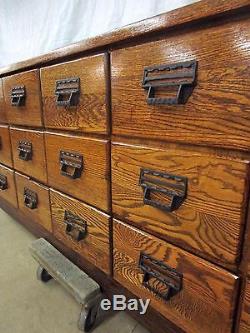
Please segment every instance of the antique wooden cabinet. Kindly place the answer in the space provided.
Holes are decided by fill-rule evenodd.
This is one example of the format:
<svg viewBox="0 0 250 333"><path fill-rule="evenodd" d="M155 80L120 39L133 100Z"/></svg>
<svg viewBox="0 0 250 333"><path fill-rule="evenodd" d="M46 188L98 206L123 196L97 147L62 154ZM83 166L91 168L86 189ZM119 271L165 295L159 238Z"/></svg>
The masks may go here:
<svg viewBox="0 0 250 333"><path fill-rule="evenodd" d="M98 282L109 298L116 293L150 300L150 307L146 314L131 313L154 333L245 333L250 332L250 254L249 187L250 163L250 0L203 0L192 5L136 23L110 33L80 42L41 56L0 69L0 206L22 223L36 235L44 237Z"/></svg>

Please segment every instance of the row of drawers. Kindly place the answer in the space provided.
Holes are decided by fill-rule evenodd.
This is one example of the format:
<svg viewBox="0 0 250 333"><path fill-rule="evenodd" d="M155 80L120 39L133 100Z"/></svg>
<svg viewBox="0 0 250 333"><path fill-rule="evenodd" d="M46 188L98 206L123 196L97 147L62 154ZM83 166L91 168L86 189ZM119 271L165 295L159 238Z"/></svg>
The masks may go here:
<svg viewBox="0 0 250 333"><path fill-rule="evenodd" d="M116 142L112 142L111 147L109 141L78 136L15 128L10 128L10 136L8 126L0 126L0 135L2 142L0 153L0 162L7 165L12 166L11 151L13 156L13 168L41 182L66 193L110 214L112 204L112 211L115 216L142 229L179 246L197 253L223 265L229 264L236 265L240 257L242 232L244 228L249 186L247 179L249 172L249 161L225 157L199 150L177 147L159 148ZM32 147L31 157L25 160L23 154L27 154L27 148ZM21 147L19 142L28 142L30 146ZM112 176L112 184L109 183Z"/></svg>
<svg viewBox="0 0 250 333"><path fill-rule="evenodd" d="M38 183L25 176L1 165L0 172L7 177L7 188L0 190L0 197L6 200L19 209L34 223L40 224L68 247L106 273L111 275L113 270L114 278L142 299L150 298L152 306L169 319L177 323L184 330L189 333L211 333L215 331L222 333L227 333L231 330L238 286L238 277L166 242L115 219L112 221L108 215L80 201Z"/></svg>
<svg viewBox="0 0 250 333"><path fill-rule="evenodd" d="M191 143L249 150L250 146L249 130L250 126L250 97L247 88L250 82L249 63L249 52L242 41L250 39L249 19L224 23L220 26L208 26L204 29L188 30L179 34L168 35L167 39L116 50L110 52L82 58L78 60L46 67L2 78L3 91L0 95L0 121L6 121L12 124L31 126L40 126L44 124L46 128L82 131L87 133L108 134L112 125L112 134L119 135L146 137L169 141ZM235 40L235 31L241 31L241 38ZM213 43L207 43L207 35L213 36ZM110 116L110 99L112 108L112 120ZM20 87L25 87L23 96Z"/></svg>
<svg viewBox="0 0 250 333"><path fill-rule="evenodd" d="M72 62L41 69L41 81L40 78L40 70L37 69L30 71L10 76L2 79L2 95L0 92L0 121L12 124L39 127L58 128L102 134L107 134L109 130L108 118L109 114L108 106L106 66L105 66L107 54L99 54L101 55L85 58Z"/></svg>
<svg viewBox="0 0 250 333"><path fill-rule="evenodd" d="M13 158L13 167L17 170L43 183L57 188L66 192L71 195L80 199L107 212L110 212L110 145L107 140L94 139L78 136L72 136L65 134L55 134L41 131L12 128L8 129L8 126L0 126L0 136L2 139L2 148L0 151L0 162L12 167L12 162L11 153Z"/></svg>

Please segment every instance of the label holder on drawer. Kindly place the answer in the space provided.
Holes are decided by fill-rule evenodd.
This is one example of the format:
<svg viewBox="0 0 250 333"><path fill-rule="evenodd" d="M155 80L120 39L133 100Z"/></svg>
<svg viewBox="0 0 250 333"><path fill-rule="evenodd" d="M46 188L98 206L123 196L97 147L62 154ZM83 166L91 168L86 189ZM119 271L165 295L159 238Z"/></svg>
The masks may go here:
<svg viewBox="0 0 250 333"><path fill-rule="evenodd" d="M27 188L24 188L24 203L27 208L32 209L33 209L37 208L38 204L38 198L37 193Z"/></svg>
<svg viewBox="0 0 250 333"><path fill-rule="evenodd" d="M18 147L19 155L18 154L19 159L26 161L31 160L32 160L32 143L27 141L19 141Z"/></svg>
<svg viewBox="0 0 250 333"><path fill-rule="evenodd" d="M185 200L187 193L187 188L188 180L186 177L174 175L169 173L165 173L142 168L140 171L139 185L144 189L143 200L144 204L152 206L163 210L167 212L171 212L179 208ZM169 200L168 204L160 202L156 200L152 199L152 194L156 194L154 193L167 196Z"/></svg>
<svg viewBox="0 0 250 333"><path fill-rule="evenodd" d="M78 242L82 240L86 237L87 233L87 222L85 221L77 215L74 214L67 210L65 210L64 215L64 222L66 225L66 227L65 232L76 241Z"/></svg>
<svg viewBox="0 0 250 333"><path fill-rule="evenodd" d="M145 253L141 251L140 255L138 267L142 270L143 276L142 285L151 291L164 300L167 301L176 294L181 291L182 285L183 275L175 269L170 267L161 261L156 259ZM155 281L155 286L149 283L154 279ZM156 286L160 287L159 285L163 286L162 290L157 289Z"/></svg>
<svg viewBox="0 0 250 333"><path fill-rule="evenodd" d="M83 168L83 156L77 153L65 151L60 150L60 156L59 158L61 175L66 176L73 179L80 178Z"/></svg>
<svg viewBox="0 0 250 333"><path fill-rule="evenodd" d="M0 190L6 190L8 188L8 184L7 177L4 175L0 174Z"/></svg>
<svg viewBox="0 0 250 333"><path fill-rule="evenodd" d="M55 91L56 99L56 104L57 106L70 107L75 106L79 103L80 87L80 78L78 77L73 77L75 78L71 78L59 80L56 81L56 87Z"/></svg>
<svg viewBox="0 0 250 333"><path fill-rule="evenodd" d="M192 93L196 83L197 60L192 60L190 61L183 62L172 64L168 64L153 66L151 66L144 68L144 71L142 83L142 87L148 91L147 100L148 105L168 105L185 104ZM174 97L155 97L157 89L163 89L167 92L176 89Z"/></svg>
<svg viewBox="0 0 250 333"><path fill-rule="evenodd" d="M12 88L11 93L11 105L17 107L23 106L25 105L26 91L26 90L24 85L20 86L16 86Z"/></svg>

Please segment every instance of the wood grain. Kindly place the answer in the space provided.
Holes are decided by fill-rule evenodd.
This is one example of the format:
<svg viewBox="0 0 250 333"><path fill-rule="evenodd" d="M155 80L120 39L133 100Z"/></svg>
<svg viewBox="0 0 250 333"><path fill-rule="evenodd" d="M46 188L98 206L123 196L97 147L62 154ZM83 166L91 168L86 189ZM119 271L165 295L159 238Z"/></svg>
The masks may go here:
<svg viewBox="0 0 250 333"><path fill-rule="evenodd" d="M61 134L45 133L46 145L47 166L48 170L48 182L50 186L62 191L85 202L103 210L104 211L109 212L111 204L110 201L110 164L109 160L110 152L110 143L106 140L92 139L90 138L65 134ZM60 174L60 167L59 156L61 150L81 154L83 157L83 170L80 178L72 179Z"/></svg>
<svg viewBox="0 0 250 333"><path fill-rule="evenodd" d="M228 333L232 332L232 325L235 303L235 298L237 291L237 284L238 278L230 273L173 246L116 220L113 223L114 251L114 278L120 283L128 288L139 297L144 299L149 298L151 301L151 305L171 321L175 323L187 333ZM158 297L141 285L143 276L142 271L138 267L139 257L141 252L145 253L175 269L183 275L183 285L182 290L168 301L164 301Z"/></svg>
<svg viewBox="0 0 250 333"><path fill-rule="evenodd" d="M11 127L10 129L12 150L13 156L14 168L19 171L25 174L46 184L47 182L47 171L45 151L45 145L44 132L42 131L31 130L16 128ZM27 161L19 158L19 151L18 149L19 141L27 141L32 143L32 159Z"/></svg>
<svg viewBox="0 0 250 333"><path fill-rule="evenodd" d="M34 224L38 223L44 227L44 228L50 232L52 232L51 214L50 207L49 192L49 188L32 180L28 177L20 174L20 173L15 172L15 176L17 192L18 202L19 208L28 218L32 220ZM24 188L27 188L36 193L38 198L38 203L37 208L33 209L28 208L24 203Z"/></svg>
<svg viewBox="0 0 250 333"><path fill-rule="evenodd" d="M77 200L51 189L50 192L50 196L52 215L52 220L53 232L54 236L78 253L97 267L108 274L110 274L111 263L110 230L110 220L109 216ZM82 240L78 242L73 239L65 232L66 225L64 222L64 215L66 210L79 217L87 223L87 236Z"/></svg>
<svg viewBox="0 0 250 333"><path fill-rule="evenodd" d="M6 113L5 108L4 100L3 89L3 83L1 78L0 80L0 122L3 123L7 123Z"/></svg>
<svg viewBox="0 0 250 333"><path fill-rule="evenodd" d="M211 24L205 27L185 31L181 33L174 32L165 39L159 41L113 51L111 55L112 112L113 134L153 138L175 142L180 142L248 150L250 146L250 137L249 133L250 123L250 95L248 87L250 83L250 73L249 60L250 50L248 41L250 37L250 18L234 20L222 25ZM197 84L192 94L185 105L173 105L151 106L146 103L147 91L142 86L143 69L147 66L182 62L193 59L198 60L198 69Z"/></svg>
<svg viewBox="0 0 250 333"><path fill-rule="evenodd" d="M51 52L31 59L8 65L0 69L0 75L5 75L8 73L15 72L22 69L33 68L36 66L49 64L70 56L71 58L80 54L101 49L119 44L128 40L134 41L139 40L144 36L157 35L155 34L164 32L166 33L174 28L183 27L192 24L205 22L210 20L211 21L215 18L224 16L225 17L243 12L247 13L250 8L249 0L203 0L188 6L185 6L163 14L159 15L134 23L113 31L94 37L83 40L55 50Z"/></svg>
<svg viewBox="0 0 250 333"><path fill-rule="evenodd" d="M6 125L0 125L0 163L4 164L10 167L14 166L13 165L12 156L11 144L10 139L9 127Z"/></svg>
<svg viewBox="0 0 250 333"><path fill-rule="evenodd" d="M7 177L7 189L3 190L0 190L0 199L4 199L5 200L16 208L18 207L17 198L15 181L14 176L14 172L12 169L8 168L3 165L0 164L0 175L3 175Z"/></svg>
<svg viewBox="0 0 250 333"><path fill-rule="evenodd" d="M192 151L179 148L157 149L145 146L135 146L126 144L112 143L112 201L113 213L126 221L134 224L138 227L155 235L198 253L202 256L207 256L212 260L221 264L230 263L235 264L239 258L241 243L242 230L245 220L245 211L247 203L249 161L222 157L200 151ZM143 189L139 184L140 168L145 168L188 178L187 197L183 204L176 210L170 213L143 203Z"/></svg>
<svg viewBox="0 0 250 333"><path fill-rule="evenodd" d="M40 84L39 69L30 71L6 77L3 80L3 85L5 104L7 119L9 124L16 124L20 125L33 126L37 127L42 126L41 99ZM12 88L16 86L20 86L25 85L26 92L25 105L18 107L11 105L11 98L10 96Z"/></svg>
<svg viewBox="0 0 250 333"><path fill-rule="evenodd" d="M239 333L249 333L250 331L250 281L249 279L246 281L245 290L243 302L241 315L240 322Z"/></svg>
<svg viewBox="0 0 250 333"><path fill-rule="evenodd" d="M99 54L101 55L83 58L76 61L61 64L41 69L41 83L43 99L43 104L45 124L47 128L55 128L102 134L107 134L109 130L108 123L108 107L106 101L106 78L105 67L104 65L107 54ZM56 106L56 98L55 94L56 80L69 79L67 78L80 77L80 93L79 104L74 107L68 107Z"/></svg>

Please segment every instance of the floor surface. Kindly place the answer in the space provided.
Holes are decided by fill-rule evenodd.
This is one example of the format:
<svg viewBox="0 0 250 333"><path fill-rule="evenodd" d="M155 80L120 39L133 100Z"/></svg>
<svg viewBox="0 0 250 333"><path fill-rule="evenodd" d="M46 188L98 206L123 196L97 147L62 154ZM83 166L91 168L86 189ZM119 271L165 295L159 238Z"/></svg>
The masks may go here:
<svg viewBox="0 0 250 333"><path fill-rule="evenodd" d="M56 281L52 280L48 283L44 284L36 279L36 274L37 264L31 256L28 250L28 246L35 238L31 233L0 209L0 313L0 333L79 333L77 326L77 322L80 310L80 306L76 302ZM124 312L120 312L111 317L91 332L96 333L148 333L148 331L141 327L137 322Z"/></svg>

